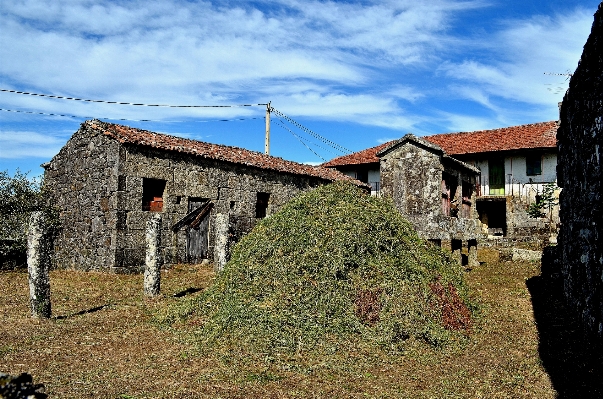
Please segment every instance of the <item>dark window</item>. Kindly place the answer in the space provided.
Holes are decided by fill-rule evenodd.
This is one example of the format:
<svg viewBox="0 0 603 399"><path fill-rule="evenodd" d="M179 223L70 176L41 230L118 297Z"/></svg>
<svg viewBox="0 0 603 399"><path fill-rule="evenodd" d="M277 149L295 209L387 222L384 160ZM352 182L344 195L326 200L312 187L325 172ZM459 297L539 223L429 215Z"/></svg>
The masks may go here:
<svg viewBox="0 0 603 399"><path fill-rule="evenodd" d="M161 212L163 208L163 199L166 182L165 180L148 178L143 178L143 187L142 210L145 211L157 212Z"/></svg>
<svg viewBox="0 0 603 399"><path fill-rule="evenodd" d="M125 191L126 189L126 176L122 175L119 175L118 178L118 191Z"/></svg>
<svg viewBox="0 0 603 399"><path fill-rule="evenodd" d="M268 206L269 198L270 194L268 193L259 192L257 193L256 210L256 218L262 218L266 217L266 213Z"/></svg>
<svg viewBox="0 0 603 399"><path fill-rule="evenodd" d="M447 173L443 172L442 175L441 189L442 195L442 214L446 216L458 217L458 204L456 200L456 193L458 182L456 177Z"/></svg>
<svg viewBox="0 0 603 399"><path fill-rule="evenodd" d="M471 210L472 202L471 202L473 191L473 186L469 182L463 181L462 184L462 197L461 218L471 218Z"/></svg>
<svg viewBox="0 0 603 399"><path fill-rule="evenodd" d="M367 183L368 183L368 171L357 171L356 174L356 179L362 182Z"/></svg>
<svg viewBox="0 0 603 399"><path fill-rule="evenodd" d="M526 157L526 175L529 176L541 175L542 173L542 157L539 155L530 155Z"/></svg>

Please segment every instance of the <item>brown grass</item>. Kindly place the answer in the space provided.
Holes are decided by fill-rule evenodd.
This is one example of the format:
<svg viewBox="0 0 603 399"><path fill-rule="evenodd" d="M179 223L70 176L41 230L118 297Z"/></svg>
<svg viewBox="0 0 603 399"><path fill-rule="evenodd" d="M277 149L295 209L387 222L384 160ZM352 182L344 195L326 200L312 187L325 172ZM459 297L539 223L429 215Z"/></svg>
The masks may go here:
<svg viewBox="0 0 603 399"><path fill-rule="evenodd" d="M175 293L208 287L213 275L210 268L198 266L179 266L162 274L162 296L151 300L142 298L142 276L60 271L51 272L53 319L37 320L29 318L27 276L25 272L0 272L0 370L13 374L28 372L34 375L34 383L43 383L52 398L191 398L200 397L245 398L250 397L281 398L363 397L392 398L555 398L555 392L538 355L538 335L533 316L531 299L524 280L540 273L538 265L508 262L478 266L465 274L472 294L483 306L482 317L474 323L470 336L464 343L437 350L417 343L410 345L404 354L356 353L353 349L322 358L295 356L289 359L236 361L227 353L216 353L201 357L186 335L196 322L178 325L178 332L162 328L152 322L153 315L174 303L187 299L173 297ZM372 317L379 312L375 303L363 311Z"/></svg>

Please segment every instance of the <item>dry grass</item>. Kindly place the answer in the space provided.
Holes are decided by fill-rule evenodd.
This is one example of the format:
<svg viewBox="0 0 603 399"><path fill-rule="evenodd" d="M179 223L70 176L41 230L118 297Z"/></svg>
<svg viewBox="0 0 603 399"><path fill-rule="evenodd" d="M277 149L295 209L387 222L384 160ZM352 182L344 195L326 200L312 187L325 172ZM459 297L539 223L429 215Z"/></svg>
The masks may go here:
<svg viewBox="0 0 603 399"><path fill-rule="evenodd" d="M466 273L467 281L473 295L483 306L482 318L475 323L471 337L462 344L438 351L421 344L411 345L405 354L389 355L385 353L337 353L328 358L293 357L276 361L251 359L234 363L228 353L217 353L202 357L186 336L192 325L178 325L179 332L162 329L152 322L153 315L178 301L186 300L171 295L192 288L203 289L211 282L213 275L210 268L198 266L179 266L162 274L162 297L151 300L142 298L142 277L138 275L118 275L69 271L52 271L51 278L54 319L38 320L29 318L27 276L25 272L0 272L0 316L2 320L0 350L0 371L12 373L31 372L36 383L44 383L52 398L92 397L97 398L179 398L212 397L318 398L325 397L470 398L554 398L556 394L539 357L537 329L534 320L530 294L526 287L526 279L539 274L539 265L507 262L480 266Z"/></svg>

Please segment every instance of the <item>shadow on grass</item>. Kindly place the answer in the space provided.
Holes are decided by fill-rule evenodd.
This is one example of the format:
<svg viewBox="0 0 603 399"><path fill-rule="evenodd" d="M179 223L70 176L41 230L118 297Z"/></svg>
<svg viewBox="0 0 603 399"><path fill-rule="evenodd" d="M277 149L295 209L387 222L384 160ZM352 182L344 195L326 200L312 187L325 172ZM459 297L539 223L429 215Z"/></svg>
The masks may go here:
<svg viewBox="0 0 603 399"><path fill-rule="evenodd" d="M202 290L201 288L197 288L191 287L179 292L173 294L173 297L178 297L176 298L184 297L184 296L198 292Z"/></svg>
<svg viewBox="0 0 603 399"><path fill-rule="evenodd" d="M539 335L539 350L540 358L550 378L554 388L558 393L558 398L603 398L603 359L601 351L594 348L585 340L579 326L578 317L566 305L563 297L561 284L541 276L536 276L527 280L526 285L531 295L534 314Z"/></svg>
<svg viewBox="0 0 603 399"><path fill-rule="evenodd" d="M56 316L53 318L59 320L70 318L76 316L92 313L99 311L107 307L111 306L111 304L107 304L89 309L87 309L74 313L68 315L64 315Z"/></svg>

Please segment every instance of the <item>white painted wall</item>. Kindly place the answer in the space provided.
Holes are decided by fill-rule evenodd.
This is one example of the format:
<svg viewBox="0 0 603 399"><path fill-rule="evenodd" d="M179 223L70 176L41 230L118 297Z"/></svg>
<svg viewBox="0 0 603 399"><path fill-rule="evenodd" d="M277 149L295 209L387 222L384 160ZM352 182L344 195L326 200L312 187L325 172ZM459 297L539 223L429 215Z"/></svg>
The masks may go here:
<svg viewBox="0 0 603 399"><path fill-rule="evenodd" d="M517 156L507 157L504 159L505 167L505 195L518 196L524 197L529 200L534 200L535 195L542 193L542 187L549 182L556 182L556 174L557 156L553 153L549 153L542 156L542 174L531 176L526 175L526 160L525 156ZM481 173L481 178L480 187L482 196L489 196L489 186L488 182L489 176L488 159L480 159L469 163L474 165L480 169Z"/></svg>

